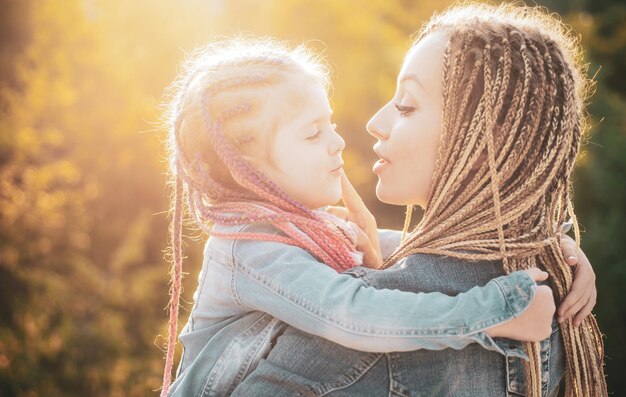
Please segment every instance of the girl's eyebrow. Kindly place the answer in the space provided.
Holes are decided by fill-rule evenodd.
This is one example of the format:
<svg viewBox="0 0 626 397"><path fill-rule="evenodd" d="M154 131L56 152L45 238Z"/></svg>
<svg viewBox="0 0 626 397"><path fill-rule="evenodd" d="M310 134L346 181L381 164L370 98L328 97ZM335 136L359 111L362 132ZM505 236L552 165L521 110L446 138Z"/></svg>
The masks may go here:
<svg viewBox="0 0 626 397"><path fill-rule="evenodd" d="M314 119L307 123L307 125L317 124L321 122L323 122L327 120L327 118L326 116L322 116ZM329 111L329 114L332 118L333 112L333 111L331 108Z"/></svg>
<svg viewBox="0 0 626 397"><path fill-rule="evenodd" d="M405 75L400 79L399 84L401 84L406 81L410 80L416 82L421 88L424 92L428 92L427 91L425 87L415 74L409 74Z"/></svg>

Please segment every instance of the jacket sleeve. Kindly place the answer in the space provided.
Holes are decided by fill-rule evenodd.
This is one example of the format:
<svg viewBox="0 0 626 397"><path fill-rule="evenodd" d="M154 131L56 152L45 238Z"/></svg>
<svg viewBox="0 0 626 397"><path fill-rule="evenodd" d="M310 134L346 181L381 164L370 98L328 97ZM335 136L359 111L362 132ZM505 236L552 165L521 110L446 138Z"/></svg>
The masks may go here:
<svg viewBox="0 0 626 397"><path fill-rule="evenodd" d="M475 287L454 297L439 293L415 293L369 287L364 281L346 274L340 274L317 260L302 248L274 242L239 240L234 243L234 265L232 291L238 303L250 309L266 312L299 329L353 349L378 352L407 351L422 349L438 350L448 348L460 349L471 343L478 343L489 349L505 354L483 330L506 321L521 314L533 298L536 284L526 272L517 272L494 279L482 287Z"/></svg>

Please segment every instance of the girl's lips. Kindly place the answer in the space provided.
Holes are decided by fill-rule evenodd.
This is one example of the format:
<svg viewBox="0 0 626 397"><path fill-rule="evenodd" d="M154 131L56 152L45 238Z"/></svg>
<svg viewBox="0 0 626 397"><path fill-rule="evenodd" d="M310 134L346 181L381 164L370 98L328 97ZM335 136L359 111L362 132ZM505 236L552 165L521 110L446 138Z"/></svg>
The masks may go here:
<svg viewBox="0 0 626 397"><path fill-rule="evenodd" d="M343 167L339 167L339 168L332 170L330 173L334 175L339 175L343 174L344 170L343 171Z"/></svg>
<svg viewBox="0 0 626 397"><path fill-rule="evenodd" d="M330 171L331 174L340 175L343 173L343 164L344 166L343 162L341 165L334 169Z"/></svg>

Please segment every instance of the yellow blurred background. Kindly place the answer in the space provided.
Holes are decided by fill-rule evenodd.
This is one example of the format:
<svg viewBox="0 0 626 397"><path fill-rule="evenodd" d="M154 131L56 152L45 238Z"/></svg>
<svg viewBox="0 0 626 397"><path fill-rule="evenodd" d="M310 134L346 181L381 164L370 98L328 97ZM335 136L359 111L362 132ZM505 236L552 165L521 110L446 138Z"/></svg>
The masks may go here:
<svg viewBox="0 0 626 397"><path fill-rule="evenodd" d="M434 11L444 9L450 1L369 0L265 0L102 1L98 0L0 0L0 357L0 396L153 396L161 383L167 317L168 265L163 258L167 245L168 211L164 133L158 129L163 89L172 81L186 53L208 41L244 33L257 36L269 35L308 45L325 55L333 69L332 102L339 131L347 141L346 170L383 227L401 227L404 209L380 204L374 196L372 138L365 132L365 123L393 94L396 76L412 35ZM598 87L590 106L593 128L576 174L576 206L586 232L582 243L598 274L599 301L596 311L607 340L609 390L619 395L626 393L626 382L619 376L626 366L624 341L625 298L619 295L626 283L626 252L622 242L626 207L626 116L626 79L622 74L626 65L626 6L618 2L579 0L539 2L560 14L582 37L592 74L597 73ZM186 276L181 325L186 321L196 283L204 237L187 230L184 247Z"/></svg>

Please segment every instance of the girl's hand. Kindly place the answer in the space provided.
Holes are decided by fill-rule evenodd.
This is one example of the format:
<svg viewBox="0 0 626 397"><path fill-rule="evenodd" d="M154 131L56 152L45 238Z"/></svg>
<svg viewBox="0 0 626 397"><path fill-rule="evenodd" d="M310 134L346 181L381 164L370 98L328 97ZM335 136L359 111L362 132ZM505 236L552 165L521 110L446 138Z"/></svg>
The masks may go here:
<svg viewBox="0 0 626 397"><path fill-rule="evenodd" d="M345 174L341 175L342 191L342 200L345 207L331 206L327 207L326 211L331 214L348 221L352 222L358 226L361 231L357 237L357 249L364 253L364 265L371 268L380 268L382 265L382 256L378 237L377 224L373 215L367 208L365 204Z"/></svg>
<svg viewBox="0 0 626 397"><path fill-rule="evenodd" d="M488 328L485 332L492 337L504 337L521 341L532 341L536 342L548 338L551 334L551 325L555 310L555 303L552 291L548 286L542 285L538 285L535 290L535 294L531 302L525 311L518 317L512 319L504 323ZM548 274L535 267L525 270L535 282L547 280Z"/></svg>
<svg viewBox="0 0 626 397"><path fill-rule="evenodd" d="M567 264L575 268L574 273L574 281L571 289L559 307L557 313L559 324L574 315L574 326L579 326L581 323L591 312L596 303L597 293L595 282L596 278L595 273L589 261L584 253L580 248L576 248L576 243L570 236L563 235L560 242L562 252Z"/></svg>
<svg viewBox="0 0 626 397"><path fill-rule="evenodd" d="M358 230L357 235L356 249L363 253L363 266L374 269L378 269L383 265L382 258L380 252L380 248L376 249L374 244L366 234L360 227L357 227Z"/></svg>

